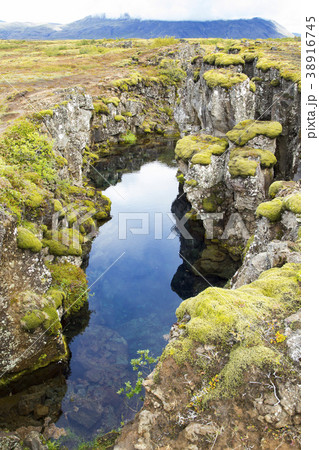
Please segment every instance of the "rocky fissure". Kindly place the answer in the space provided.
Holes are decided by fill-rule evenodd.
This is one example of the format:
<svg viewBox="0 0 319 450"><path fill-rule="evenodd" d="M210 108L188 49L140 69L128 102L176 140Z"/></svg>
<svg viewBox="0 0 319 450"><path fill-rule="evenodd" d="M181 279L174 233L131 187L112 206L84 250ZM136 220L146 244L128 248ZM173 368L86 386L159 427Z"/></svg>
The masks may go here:
<svg viewBox="0 0 319 450"><path fill-rule="evenodd" d="M111 156L116 144L145 139L182 137L176 145L176 157L179 166L178 179L189 226L201 240L196 249L181 240L181 252L194 276L224 279L230 289L211 288L182 303L177 313L178 321L172 328L169 342L155 370L144 382L146 396L143 408L132 423L125 426L114 448L124 450L163 448L182 449L231 448L242 443L260 448L299 448L300 414L299 386L300 368L300 295L298 270L300 262L300 94L297 84L284 78L277 68L260 69L257 57L246 63L218 65L197 45L181 44L176 52L161 55L156 61L164 78L150 77L133 72L129 78L115 81L112 86L100 83L100 94L93 97L78 88L59 92L61 102L52 110L43 111L33 118L38 127L31 134L38 133L50 143L55 160L55 179L43 186L33 173L27 186L19 185L8 162L4 160L1 181L4 186L14 187L21 196L24 207L13 215L13 203L6 199L7 210L1 211L0 244L1 270L1 363L3 393L15 392L18 379L49 367L55 372L58 363L66 364L69 356L62 329L65 319L69 320L85 305L85 295L78 306L76 302L86 289L85 276L80 266L86 258L99 225L110 218L110 201L96 189L106 181L101 179L93 188L88 182L89 172L98 171L95 161ZM55 415L37 398L32 410L41 424L46 414ZM22 227L32 234L28 242L18 245ZM223 306L215 317L210 305L215 302L215 294ZM30 431L24 443L30 447L30 433L39 433L42 429ZM16 435L4 438L16 446ZM32 203L25 191L35 191ZM201 284L189 291L201 292ZM23 401L18 400L16 406L22 410ZM235 380L228 374L237 370ZM65 272L71 277L65 281ZM47 392L41 398L50 398Z"/></svg>

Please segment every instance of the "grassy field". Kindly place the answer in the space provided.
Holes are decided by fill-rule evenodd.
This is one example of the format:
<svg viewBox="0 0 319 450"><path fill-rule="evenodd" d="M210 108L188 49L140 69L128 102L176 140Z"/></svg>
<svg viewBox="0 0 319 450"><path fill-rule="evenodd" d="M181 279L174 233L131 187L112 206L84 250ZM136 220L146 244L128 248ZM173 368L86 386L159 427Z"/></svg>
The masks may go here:
<svg viewBox="0 0 319 450"><path fill-rule="evenodd" d="M81 86L93 95L99 95L101 87L105 88L117 79L130 76L131 73L136 71L145 76L157 76L160 61L164 56L174 57L180 48L180 41L171 37L146 40L135 39L129 40L130 46L126 48L127 40L79 40L57 41L0 41L0 133L4 129L7 123L24 114L51 107L58 102L57 90L73 86ZM208 56L218 51L221 55L237 52L247 63L257 57L260 68L265 71L272 67L278 68L283 76L293 81L300 81L300 42L296 39L254 40L191 39L187 42L200 44Z"/></svg>

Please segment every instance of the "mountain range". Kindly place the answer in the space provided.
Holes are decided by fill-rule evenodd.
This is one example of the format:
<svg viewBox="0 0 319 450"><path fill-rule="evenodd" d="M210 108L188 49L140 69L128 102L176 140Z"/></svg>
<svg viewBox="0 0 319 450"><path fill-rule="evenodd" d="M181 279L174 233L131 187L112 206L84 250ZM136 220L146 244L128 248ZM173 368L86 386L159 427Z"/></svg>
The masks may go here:
<svg viewBox="0 0 319 450"><path fill-rule="evenodd" d="M191 21L179 21L145 20L131 18L127 13L119 19L109 19L105 15L89 16L82 19L68 24L48 23L39 24L26 22L4 22L0 20L0 39L54 40L77 39L98 39L105 38L109 39L126 38L151 38L167 36L174 36L178 38L231 38L235 39L242 38L259 39L271 38L294 37L291 33L274 21L259 18L231 20Z"/></svg>

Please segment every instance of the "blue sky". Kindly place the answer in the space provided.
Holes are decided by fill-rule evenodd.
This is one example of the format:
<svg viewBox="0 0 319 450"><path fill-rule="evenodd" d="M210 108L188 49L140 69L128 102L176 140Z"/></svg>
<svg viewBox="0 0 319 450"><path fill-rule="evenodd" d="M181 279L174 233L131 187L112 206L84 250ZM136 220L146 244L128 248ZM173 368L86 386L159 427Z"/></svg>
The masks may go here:
<svg viewBox="0 0 319 450"><path fill-rule="evenodd" d="M132 17L168 20L200 20L231 19L260 17L274 20L292 32L300 32L301 8L301 2L297 0L218 0L114 0L57 0L48 3L41 0L19 0L10 2L3 2L0 13L0 20L11 21L53 22L64 23L70 22L93 14L104 13L109 17L116 18L125 13L129 13Z"/></svg>

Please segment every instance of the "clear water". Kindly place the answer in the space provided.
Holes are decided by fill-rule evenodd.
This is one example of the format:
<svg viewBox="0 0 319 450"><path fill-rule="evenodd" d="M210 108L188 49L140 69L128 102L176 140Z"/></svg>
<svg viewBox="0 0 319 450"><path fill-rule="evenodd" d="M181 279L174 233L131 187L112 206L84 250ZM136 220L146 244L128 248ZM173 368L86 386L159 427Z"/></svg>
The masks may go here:
<svg viewBox="0 0 319 450"><path fill-rule="evenodd" d="M62 404L62 415L56 425L72 430L75 435L90 438L100 432L106 432L119 426L122 421L134 416L134 408L139 405L127 404L126 397L117 395L116 391L129 379L134 379L130 366L130 359L136 357L137 349L150 349L153 355L159 356L166 343L164 336L168 334L171 326L175 321L175 311L181 300L171 288L171 281L181 261L179 254L180 244L178 236L171 232L174 225L168 214L171 210L171 206L178 193L178 183L176 179L176 168L158 161L154 161L145 164L136 172L124 174L121 181L114 187L110 187L103 192L112 200L112 219L101 227L98 237L94 240L87 270L88 281L93 295L89 301L91 313L89 324L82 334L73 339L70 345L72 354L70 375L67 381L67 392ZM145 234L134 234L128 229L126 239L119 239L119 215L125 213L146 213L149 232ZM141 228L141 220L128 220L128 228Z"/></svg>

